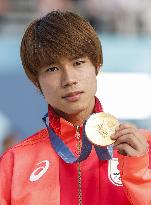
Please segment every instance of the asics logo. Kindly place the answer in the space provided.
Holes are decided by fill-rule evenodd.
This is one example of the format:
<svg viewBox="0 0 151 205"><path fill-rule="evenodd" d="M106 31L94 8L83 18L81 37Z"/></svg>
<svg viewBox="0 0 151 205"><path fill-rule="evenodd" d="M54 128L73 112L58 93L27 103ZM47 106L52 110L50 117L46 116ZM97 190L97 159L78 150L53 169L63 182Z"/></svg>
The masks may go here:
<svg viewBox="0 0 151 205"><path fill-rule="evenodd" d="M28 179L32 182L39 180L46 172L48 170L49 166L49 164L50 164L48 160L43 160L45 161L42 161L38 163L37 164L38 168L34 170L30 176L30 179Z"/></svg>

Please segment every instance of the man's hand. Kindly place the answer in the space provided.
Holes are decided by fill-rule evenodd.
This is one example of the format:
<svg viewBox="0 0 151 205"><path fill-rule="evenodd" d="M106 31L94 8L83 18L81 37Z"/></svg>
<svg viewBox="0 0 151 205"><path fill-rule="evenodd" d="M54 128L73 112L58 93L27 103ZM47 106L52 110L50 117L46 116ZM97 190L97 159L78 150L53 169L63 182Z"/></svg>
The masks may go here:
<svg viewBox="0 0 151 205"><path fill-rule="evenodd" d="M114 146L115 147L113 148L118 150L120 154L130 156L138 156L142 155L146 153L148 149L148 144L146 138L141 134L140 133L138 129L134 126L129 124L121 124L118 129L117 129L115 133L111 138L115 140Z"/></svg>

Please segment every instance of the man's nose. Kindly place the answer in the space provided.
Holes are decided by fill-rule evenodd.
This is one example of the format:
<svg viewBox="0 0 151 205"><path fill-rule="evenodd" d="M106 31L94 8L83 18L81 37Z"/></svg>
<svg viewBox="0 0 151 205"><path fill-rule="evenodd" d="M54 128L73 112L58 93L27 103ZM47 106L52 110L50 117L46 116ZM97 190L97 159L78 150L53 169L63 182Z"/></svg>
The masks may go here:
<svg viewBox="0 0 151 205"><path fill-rule="evenodd" d="M67 87L78 84L78 79L77 81L76 75L72 69L71 68L68 70L64 70L62 74L62 87Z"/></svg>

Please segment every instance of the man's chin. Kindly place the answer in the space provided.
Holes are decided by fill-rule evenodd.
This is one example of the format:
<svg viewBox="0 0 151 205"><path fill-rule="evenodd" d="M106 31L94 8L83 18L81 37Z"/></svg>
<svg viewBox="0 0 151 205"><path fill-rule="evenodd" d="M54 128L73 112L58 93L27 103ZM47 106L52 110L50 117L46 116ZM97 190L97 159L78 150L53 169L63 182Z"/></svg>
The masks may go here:
<svg viewBox="0 0 151 205"><path fill-rule="evenodd" d="M71 115L75 115L80 113L84 111L86 109L83 107L84 108L80 107L82 108L78 107L80 108L75 107L77 108L70 108L63 111L65 113Z"/></svg>
<svg viewBox="0 0 151 205"><path fill-rule="evenodd" d="M75 115L80 113L87 109L86 106L82 105L84 106L80 105L76 104L77 105L64 106L58 109L55 109L56 111L59 115L64 114L71 115Z"/></svg>

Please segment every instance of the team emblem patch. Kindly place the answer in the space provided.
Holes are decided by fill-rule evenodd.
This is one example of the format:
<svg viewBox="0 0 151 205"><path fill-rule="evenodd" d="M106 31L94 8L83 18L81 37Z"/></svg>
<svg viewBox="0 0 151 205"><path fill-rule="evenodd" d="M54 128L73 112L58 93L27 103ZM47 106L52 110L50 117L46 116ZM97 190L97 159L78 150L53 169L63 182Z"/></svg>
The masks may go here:
<svg viewBox="0 0 151 205"><path fill-rule="evenodd" d="M121 179L120 172L118 169L118 163L119 165L118 158L111 158L113 159L109 160L108 165L108 175L109 179L114 185L119 186L123 186L122 183Z"/></svg>

